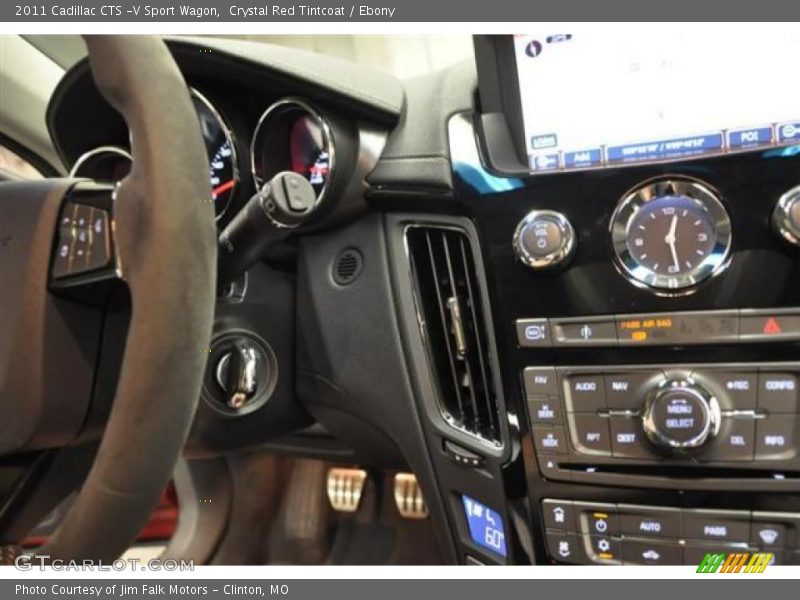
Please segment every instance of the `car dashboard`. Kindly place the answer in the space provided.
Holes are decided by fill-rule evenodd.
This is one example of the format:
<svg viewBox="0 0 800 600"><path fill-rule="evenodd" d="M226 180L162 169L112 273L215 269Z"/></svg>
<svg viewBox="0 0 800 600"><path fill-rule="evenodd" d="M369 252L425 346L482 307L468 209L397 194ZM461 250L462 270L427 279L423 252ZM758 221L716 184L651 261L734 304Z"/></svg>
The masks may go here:
<svg viewBox="0 0 800 600"><path fill-rule="evenodd" d="M800 199L795 131L774 123L675 145L667 153L611 147L526 155L512 38L479 35L473 62L405 81L312 54L246 42L179 38L166 40L189 85L207 145L212 198L220 232L266 180L287 169L302 174L315 187L315 218L239 280L221 290L203 395L187 447L188 456L204 456L257 448L354 464L409 468L420 482L444 557L457 564L698 564L708 551L764 551L780 564L800 564L800 481L798 384ZM75 176L115 182L130 171L129 137L122 118L100 98L84 61L69 71L52 100L47 120L57 151ZM231 405L219 381L222 360L242 340L257 348L263 368L258 394L242 406ZM533 58L541 51L529 40L521 51Z"/></svg>

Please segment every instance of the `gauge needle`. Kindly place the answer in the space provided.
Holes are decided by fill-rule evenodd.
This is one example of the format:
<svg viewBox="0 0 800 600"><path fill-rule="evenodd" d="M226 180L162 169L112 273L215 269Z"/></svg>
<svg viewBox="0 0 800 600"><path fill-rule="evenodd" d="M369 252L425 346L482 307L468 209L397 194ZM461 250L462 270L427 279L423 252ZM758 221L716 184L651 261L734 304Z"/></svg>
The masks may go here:
<svg viewBox="0 0 800 600"><path fill-rule="evenodd" d="M665 241L670 247L675 269L678 270L679 268L679 261L676 248L676 237L675 235L678 217L677 215L674 215L671 224L670 229L665 239Z"/></svg>
<svg viewBox="0 0 800 600"><path fill-rule="evenodd" d="M221 194L229 190L233 187L235 182L232 179L226 182L219 185L212 189L212 196L215 198Z"/></svg>

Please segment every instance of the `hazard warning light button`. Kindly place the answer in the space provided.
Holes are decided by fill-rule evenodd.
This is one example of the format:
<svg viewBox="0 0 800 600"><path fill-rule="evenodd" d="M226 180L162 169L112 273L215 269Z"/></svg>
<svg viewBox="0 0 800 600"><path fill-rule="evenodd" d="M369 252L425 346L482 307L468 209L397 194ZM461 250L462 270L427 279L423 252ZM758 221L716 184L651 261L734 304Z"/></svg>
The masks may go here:
<svg viewBox="0 0 800 600"><path fill-rule="evenodd" d="M740 314L740 342L757 341L769 341L800 340L800 312L770 311L754 311L742 310Z"/></svg>

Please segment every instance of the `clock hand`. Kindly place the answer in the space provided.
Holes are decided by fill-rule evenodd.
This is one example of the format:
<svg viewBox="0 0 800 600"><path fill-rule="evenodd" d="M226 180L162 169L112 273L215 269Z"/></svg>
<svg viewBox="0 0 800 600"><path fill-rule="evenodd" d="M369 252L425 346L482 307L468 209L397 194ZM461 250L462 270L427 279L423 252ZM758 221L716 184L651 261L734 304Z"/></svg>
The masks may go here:
<svg viewBox="0 0 800 600"><path fill-rule="evenodd" d="M674 214L672 221L669 232L664 241L669 245L673 260L675 269L679 271L679 261L676 248L676 238L675 234L678 216Z"/></svg>

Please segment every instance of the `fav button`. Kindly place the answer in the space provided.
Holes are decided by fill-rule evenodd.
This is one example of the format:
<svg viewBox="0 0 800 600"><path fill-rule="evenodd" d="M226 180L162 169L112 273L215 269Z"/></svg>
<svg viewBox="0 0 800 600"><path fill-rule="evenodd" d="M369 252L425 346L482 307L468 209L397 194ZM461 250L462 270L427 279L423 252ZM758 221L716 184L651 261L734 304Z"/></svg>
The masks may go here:
<svg viewBox="0 0 800 600"><path fill-rule="evenodd" d="M526 367L523 372L524 387L527 396L554 396L559 395L559 390L556 372L554 367Z"/></svg>

